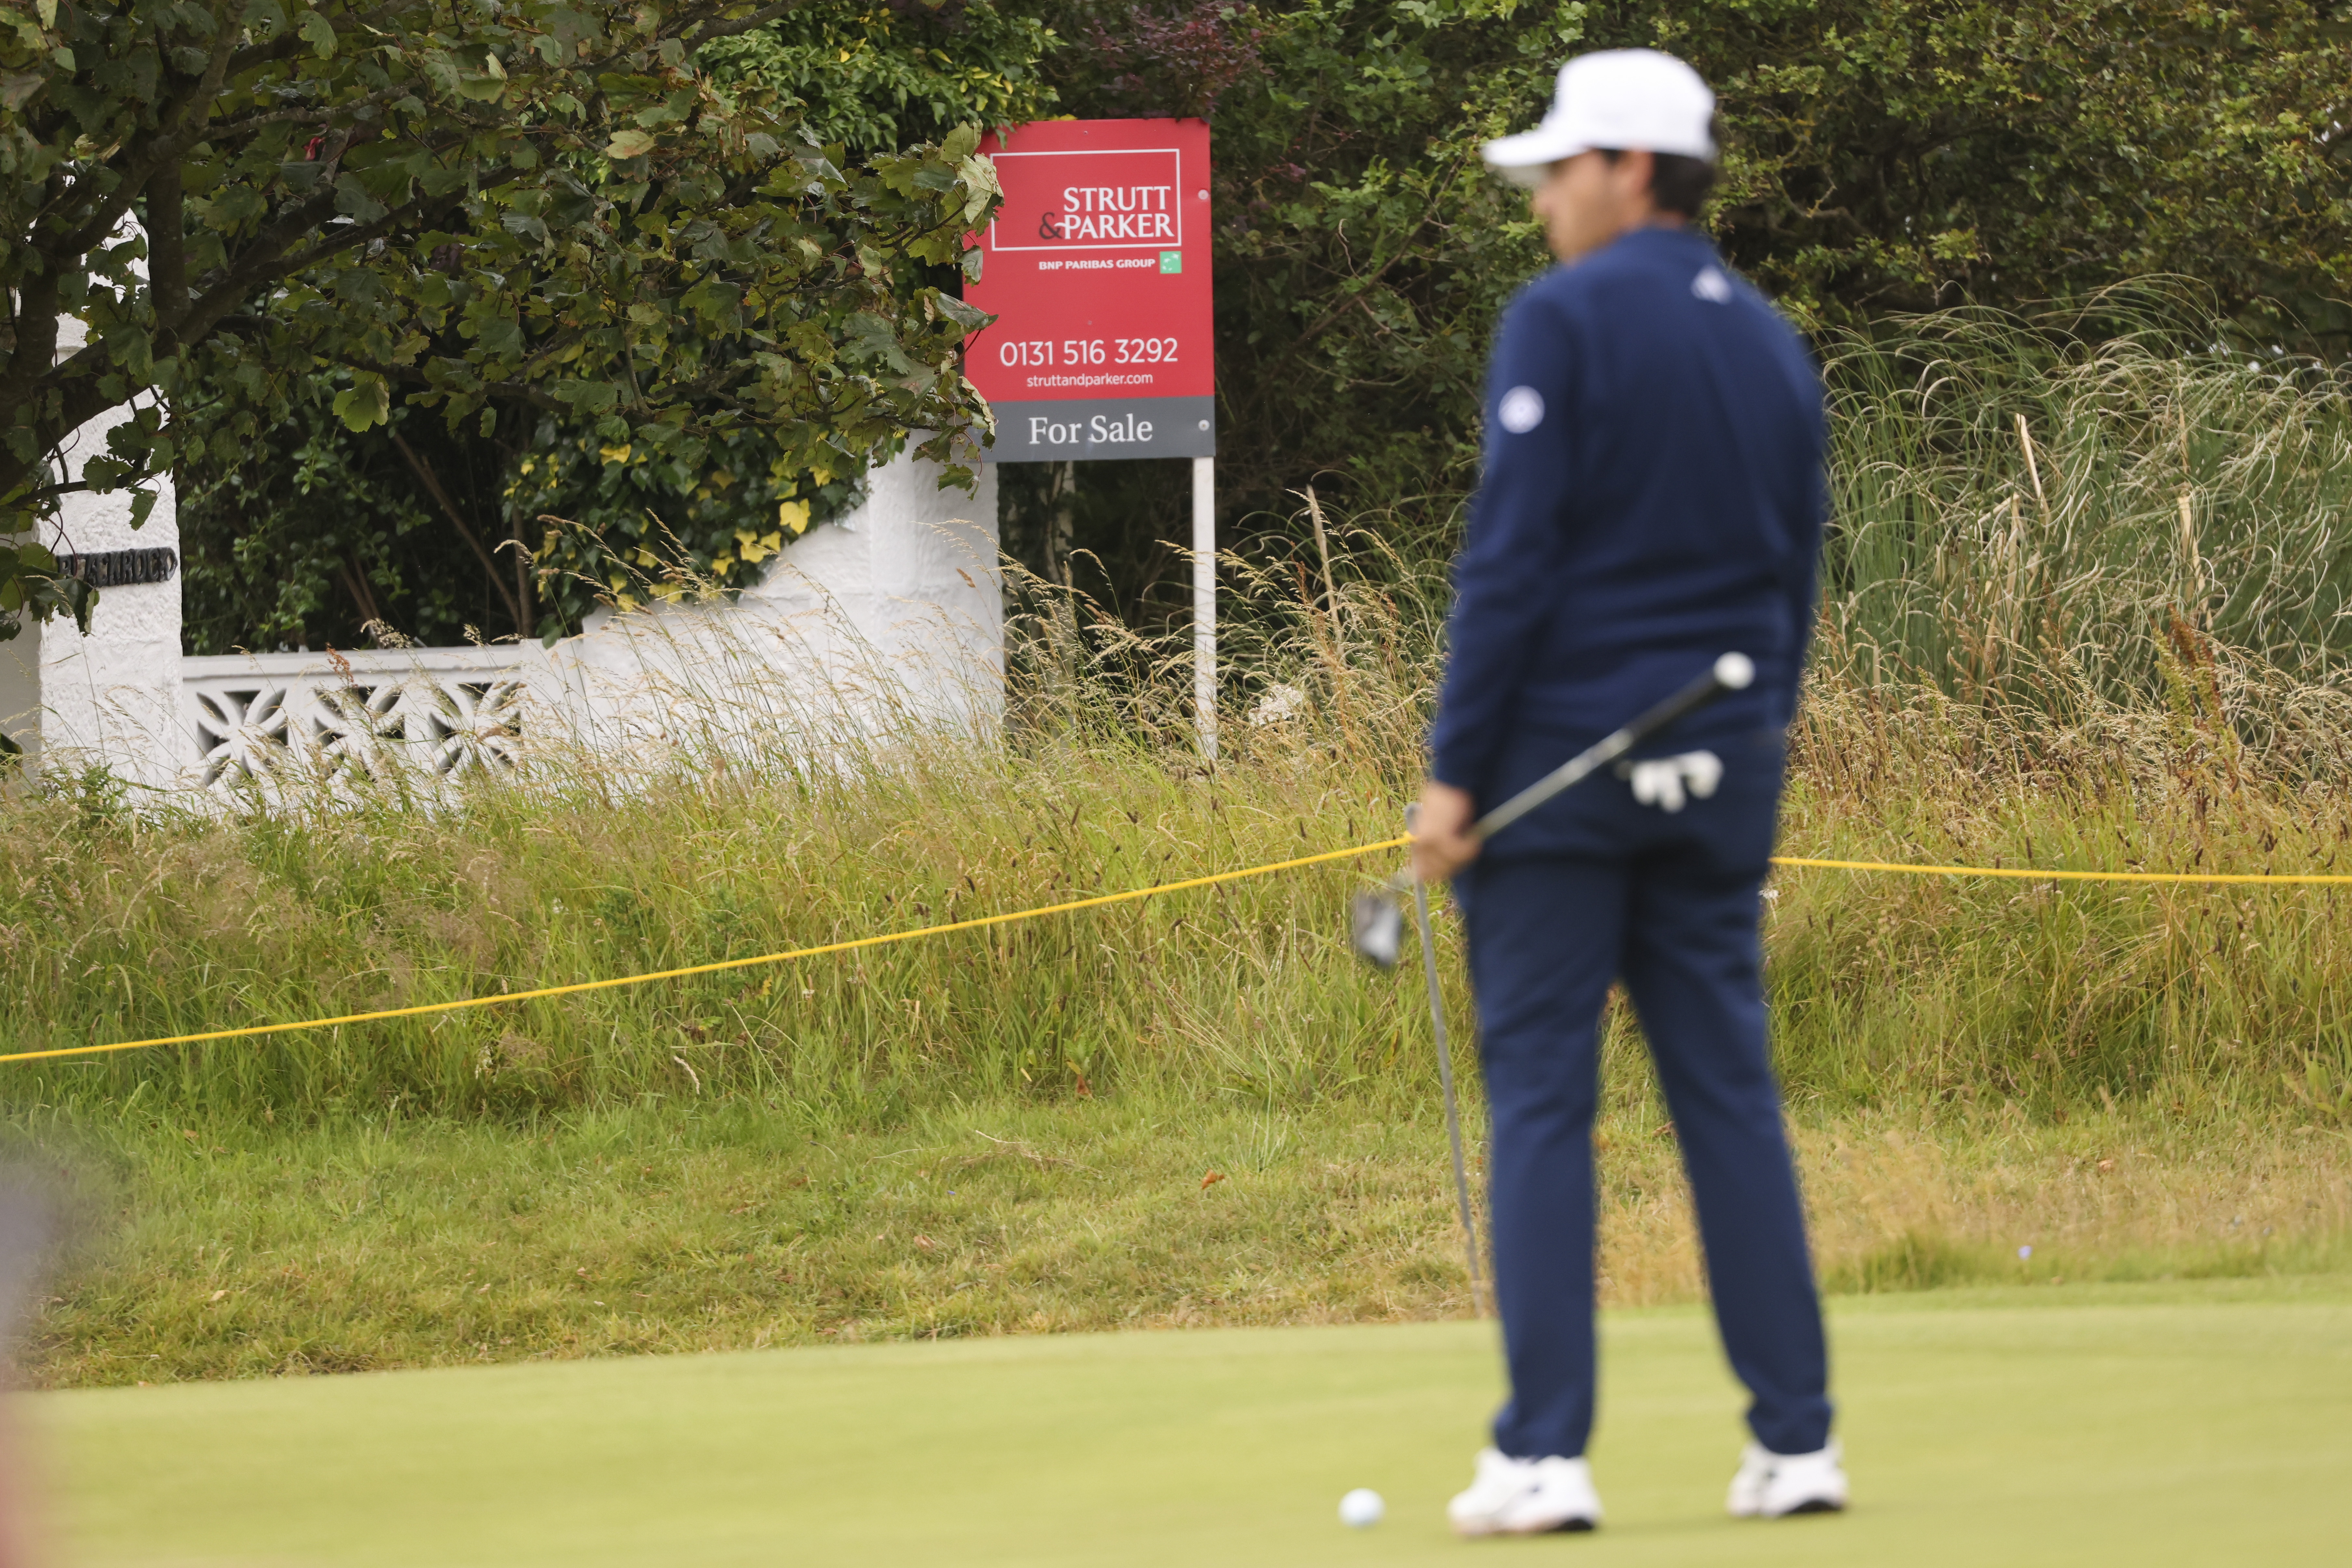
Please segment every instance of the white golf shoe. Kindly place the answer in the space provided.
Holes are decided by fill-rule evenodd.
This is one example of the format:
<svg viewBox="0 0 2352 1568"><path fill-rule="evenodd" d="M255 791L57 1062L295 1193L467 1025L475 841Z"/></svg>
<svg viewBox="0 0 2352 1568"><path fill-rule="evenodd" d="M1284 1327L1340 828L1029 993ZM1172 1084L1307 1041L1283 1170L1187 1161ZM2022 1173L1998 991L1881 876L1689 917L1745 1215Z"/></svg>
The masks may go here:
<svg viewBox="0 0 2352 1568"><path fill-rule="evenodd" d="M1464 1536L1591 1531L1600 1524L1603 1513L1585 1459L1556 1457L1516 1460L1489 1447L1477 1456L1475 1482L1448 1503L1448 1517L1455 1532Z"/></svg>
<svg viewBox="0 0 2352 1568"><path fill-rule="evenodd" d="M1840 1447L1833 1441L1822 1450L1801 1455L1778 1455L1751 1442L1744 1451L1742 1463L1730 1486L1726 1505L1732 1516L1746 1518L1776 1518L1800 1514L1841 1511L1848 1505L1848 1480L1842 1468Z"/></svg>

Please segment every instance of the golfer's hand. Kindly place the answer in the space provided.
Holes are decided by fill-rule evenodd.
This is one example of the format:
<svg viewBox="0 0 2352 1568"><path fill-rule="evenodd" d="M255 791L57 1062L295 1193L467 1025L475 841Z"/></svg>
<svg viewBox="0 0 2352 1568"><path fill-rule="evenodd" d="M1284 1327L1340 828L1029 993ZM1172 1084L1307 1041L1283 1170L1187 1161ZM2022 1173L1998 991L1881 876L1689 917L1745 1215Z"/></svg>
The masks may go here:
<svg viewBox="0 0 2352 1568"><path fill-rule="evenodd" d="M1447 880L1477 857L1481 845L1472 830L1476 816L1474 799L1468 792L1432 780L1423 784L1411 858L1415 877L1426 881Z"/></svg>

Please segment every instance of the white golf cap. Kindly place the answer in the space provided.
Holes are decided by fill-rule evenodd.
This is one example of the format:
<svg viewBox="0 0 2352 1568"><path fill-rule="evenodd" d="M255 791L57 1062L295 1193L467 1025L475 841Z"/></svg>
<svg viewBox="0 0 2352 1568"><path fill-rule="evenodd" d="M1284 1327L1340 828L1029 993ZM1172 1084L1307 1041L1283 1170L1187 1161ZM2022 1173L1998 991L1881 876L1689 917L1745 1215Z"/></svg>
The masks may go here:
<svg viewBox="0 0 2352 1568"><path fill-rule="evenodd" d="M1559 69L1553 103L1537 129L1486 142L1481 151L1486 163L1517 184L1530 187L1541 184L1549 165L1591 149L1638 150L1710 160L1717 153L1710 132L1715 96L1693 68L1675 57L1655 50L1628 49L1589 53L1571 59Z"/></svg>

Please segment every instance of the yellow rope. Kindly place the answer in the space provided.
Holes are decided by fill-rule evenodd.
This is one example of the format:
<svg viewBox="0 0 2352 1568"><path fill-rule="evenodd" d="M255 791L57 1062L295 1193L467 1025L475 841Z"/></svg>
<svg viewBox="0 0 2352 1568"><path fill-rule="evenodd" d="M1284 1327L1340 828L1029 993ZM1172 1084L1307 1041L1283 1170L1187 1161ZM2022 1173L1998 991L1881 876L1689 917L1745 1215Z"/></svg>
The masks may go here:
<svg viewBox="0 0 2352 1568"><path fill-rule="evenodd" d="M491 1006L741 969L913 941L949 932L988 928L1229 882L1409 847L1412 838L1402 837L1267 864L1025 910L738 959L517 992L285 1023L255 1025L146 1039L0 1055L0 1064L109 1053L307 1030ZM1969 876L2021 879L2190 884L2291 884L2332 886L2352 884L2352 874L2227 874L2095 871L1920 865L1776 856L1772 864L1782 867L1921 875Z"/></svg>
<svg viewBox="0 0 2352 1568"><path fill-rule="evenodd" d="M2016 879L2121 882L2125 883L2352 885L2352 874L2244 874L2071 870L1920 865L1788 857L1775 857L1772 863L1784 867L1925 875L1968 876Z"/></svg>
<svg viewBox="0 0 2352 1568"><path fill-rule="evenodd" d="M590 992L775 963L905 942L949 932L992 927L1046 916L1136 900L1405 847L1411 838L1400 837L1259 866L1026 910L950 922L908 931L627 976L569 984L524 991L287 1023L257 1025L125 1042L0 1055L0 1064L282 1033L456 1011Z"/></svg>

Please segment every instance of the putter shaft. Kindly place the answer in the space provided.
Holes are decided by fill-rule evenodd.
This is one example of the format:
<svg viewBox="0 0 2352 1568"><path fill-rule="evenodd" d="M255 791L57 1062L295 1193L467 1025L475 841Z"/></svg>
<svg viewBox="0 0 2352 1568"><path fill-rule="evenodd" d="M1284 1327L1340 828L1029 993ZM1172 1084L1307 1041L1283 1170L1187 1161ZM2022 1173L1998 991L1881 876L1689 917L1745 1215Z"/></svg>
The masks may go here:
<svg viewBox="0 0 2352 1568"><path fill-rule="evenodd" d="M1470 1197L1447 1031L1436 959L1426 883L1415 876L1412 883L1429 1007L1432 1018L1460 1223L1463 1230L1475 1314L1483 1319L1486 1314L1476 1232ZM1419 806L1408 805L1405 816L1408 834L1415 830Z"/></svg>
<svg viewBox="0 0 2352 1568"><path fill-rule="evenodd" d="M1442 1003L1426 884L1416 879L1413 889L1445 1113L1459 1216L1465 1240L1465 1253L1475 1316L1486 1316L1476 1233L1466 1176L1465 1154L1452 1071L1450 1047Z"/></svg>

